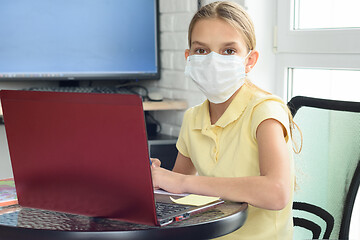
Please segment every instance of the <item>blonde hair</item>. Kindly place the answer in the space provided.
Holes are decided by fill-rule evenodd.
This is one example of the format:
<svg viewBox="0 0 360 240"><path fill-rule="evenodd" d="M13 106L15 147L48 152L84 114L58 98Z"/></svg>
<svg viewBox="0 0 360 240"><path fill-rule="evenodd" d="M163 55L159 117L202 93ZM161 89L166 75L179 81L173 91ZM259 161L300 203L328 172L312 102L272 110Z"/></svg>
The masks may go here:
<svg viewBox="0 0 360 240"><path fill-rule="evenodd" d="M189 25L188 34L188 40L189 48L191 48L191 38L193 29L195 25L199 20L206 19L212 19L217 18L225 21L235 28L238 33L242 36L245 43L248 51L255 49L256 45L256 39L255 34L254 25L250 17L243 7L238 4L232 2L224 1L218 1L206 5L200 8L196 14L193 17ZM302 146L302 134L300 129L294 121L291 112L287 107L290 126L290 137L293 138L293 130L297 128L301 136L301 143L299 148L293 141L293 149L295 153L300 153ZM255 85L246 78L246 83L251 86L265 93L266 94L270 94Z"/></svg>
<svg viewBox="0 0 360 240"><path fill-rule="evenodd" d="M237 4L232 2L222 1L217 1L201 7L191 20L188 31L188 40L189 48L191 48L191 37L193 29L195 25L199 20L203 19L207 19L216 18L224 20L236 29L238 33L242 35L248 50L253 50L256 46L256 42L254 26L252 21L247 13L241 6Z"/></svg>

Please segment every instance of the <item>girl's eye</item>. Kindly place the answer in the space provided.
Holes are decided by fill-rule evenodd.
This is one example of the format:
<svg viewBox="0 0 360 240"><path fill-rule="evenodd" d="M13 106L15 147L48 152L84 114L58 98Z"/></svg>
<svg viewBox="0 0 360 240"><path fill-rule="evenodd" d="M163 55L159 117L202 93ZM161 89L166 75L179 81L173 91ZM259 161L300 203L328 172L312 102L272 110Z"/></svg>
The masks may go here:
<svg viewBox="0 0 360 240"><path fill-rule="evenodd" d="M205 49L199 48L200 49L195 49L195 54L207 54L207 51Z"/></svg>
<svg viewBox="0 0 360 240"><path fill-rule="evenodd" d="M222 53L225 55L232 55L236 53L237 52L233 49L227 49Z"/></svg>

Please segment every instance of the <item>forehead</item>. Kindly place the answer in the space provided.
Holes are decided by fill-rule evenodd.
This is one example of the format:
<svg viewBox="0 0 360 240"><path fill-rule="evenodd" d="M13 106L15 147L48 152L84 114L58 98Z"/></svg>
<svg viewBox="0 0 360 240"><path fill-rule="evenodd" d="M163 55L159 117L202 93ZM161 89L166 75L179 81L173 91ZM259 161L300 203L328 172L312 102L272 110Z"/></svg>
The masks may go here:
<svg viewBox="0 0 360 240"><path fill-rule="evenodd" d="M209 44L219 44L229 42L234 42L238 43L242 47L246 47L245 42L242 35L230 24L223 19L215 18L210 18L208 19L202 19L196 22L193 28L191 35L191 42L197 41Z"/></svg>

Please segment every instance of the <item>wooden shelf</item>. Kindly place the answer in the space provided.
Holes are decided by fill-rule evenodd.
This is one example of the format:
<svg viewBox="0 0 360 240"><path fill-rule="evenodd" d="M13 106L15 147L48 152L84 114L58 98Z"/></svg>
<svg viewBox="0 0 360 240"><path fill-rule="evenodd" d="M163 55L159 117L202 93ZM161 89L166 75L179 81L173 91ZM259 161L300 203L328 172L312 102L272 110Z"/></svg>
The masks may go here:
<svg viewBox="0 0 360 240"><path fill-rule="evenodd" d="M188 106L186 101L180 100L173 100L165 99L165 100L157 102L155 101L144 101L143 104L144 111L149 111L168 110L183 110L187 109ZM2 117L2 113L1 104L0 107L0 117Z"/></svg>
<svg viewBox="0 0 360 240"><path fill-rule="evenodd" d="M180 100L175 100L165 99L165 100L157 102L155 101L144 101L143 104L144 111L149 111L168 110L182 110L187 109L188 106L186 101Z"/></svg>

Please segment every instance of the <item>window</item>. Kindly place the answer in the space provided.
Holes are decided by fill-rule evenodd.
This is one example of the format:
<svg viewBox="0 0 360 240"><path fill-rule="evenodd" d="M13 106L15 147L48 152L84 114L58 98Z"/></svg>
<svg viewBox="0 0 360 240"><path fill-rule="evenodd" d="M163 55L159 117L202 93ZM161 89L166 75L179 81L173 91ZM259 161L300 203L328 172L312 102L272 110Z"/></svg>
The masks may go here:
<svg viewBox="0 0 360 240"><path fill-rule="evenodd" d="M360 53L360 44L358 44L360 37L360 15L357 11L359 8L360 1L356 0L278 0L278 26L277 51L282 52L315 53L348 53L346 54Z"/></svg>
<svg viewBox="0 0 360 240"><path fill-rule="evenodd" d="M318 69L288 68L288 87L289 99L293 96L306 96L329 99L333 99L349 101L356 101L360 102L360 96L359 92L360 88L360 71L331 69Z"/></svg>
<svg viewBox="0 0 360 240"><path fill-rule="evenodd" d="M360 16L358 12L360 8L360 1L358 0L296 0L294 6L294 30L307 29L332 29L351 28L355 28L360 27Z"/></svg>

